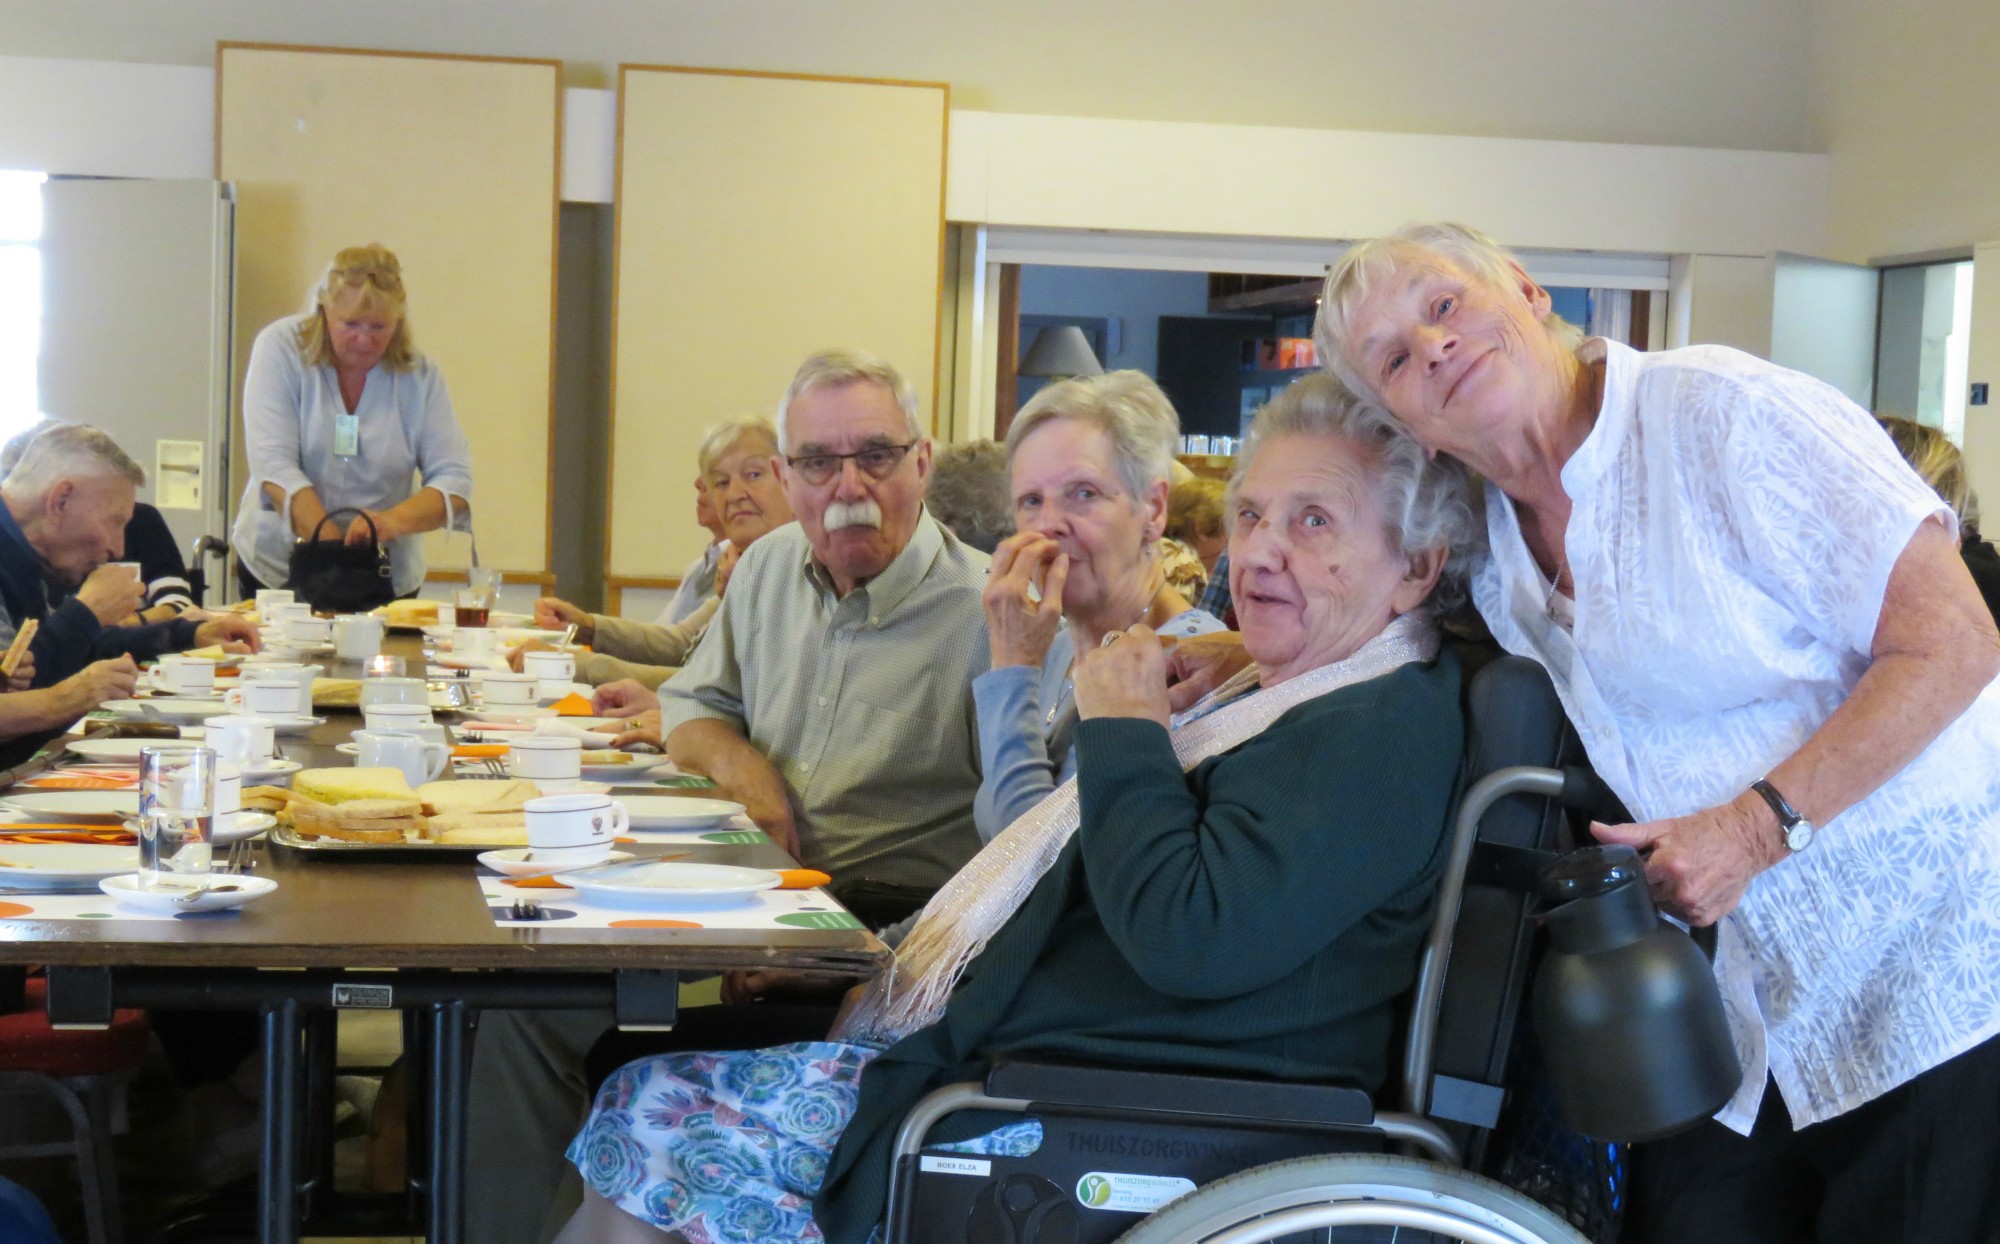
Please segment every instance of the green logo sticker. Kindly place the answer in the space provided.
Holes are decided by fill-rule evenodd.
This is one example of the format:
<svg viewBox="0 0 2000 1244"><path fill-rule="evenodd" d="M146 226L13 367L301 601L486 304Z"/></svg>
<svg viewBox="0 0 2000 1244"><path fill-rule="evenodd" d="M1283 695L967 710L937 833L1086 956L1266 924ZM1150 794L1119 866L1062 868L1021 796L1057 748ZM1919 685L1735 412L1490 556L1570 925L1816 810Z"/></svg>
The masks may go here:
<svg viewBox="0 0 2000 1244"><path fill-rule="evenodd" d="M701 834L702 841L720 844L737 845L746 845L768 843L769 839L763 832L756 830L732 830Z"/></svg>
<svg viewBox="0 0 2000 1244"><path fill-rule="evenodd" d="M860 929L865 927L857 918L845 912L825 911L789 913L776 917L776 923L789 927L820 930L841 930Z"/></svg>
<svg viewBox="0 0 2000 1244"><path fill-rule="evenodd" d="M1102 1208L1109 1202L1112 1192L1111 1180L1097 1173L1089 1173L1079 1180L1076 1190L1076 1198L1085 1205L1095 1208Z"/></svg>
<svg viewBox="0 0 2000 1244"><path fill-rule="evenodd" d="M1181 1196L1194 1191L1195 1185L1185 1178L1114 1172L1088 1172L1079 1179L1075 1191L1076 1198L1084 1207L1113 1212L1149 1214Z"/></svg>
<svg viewBox="0 0 2000 1244"><path fill-rule="evenodd" d="M696 775L677 775L655 779L655 785L662 787L680 789L713 789L717 784L709 778Z"/></svg>

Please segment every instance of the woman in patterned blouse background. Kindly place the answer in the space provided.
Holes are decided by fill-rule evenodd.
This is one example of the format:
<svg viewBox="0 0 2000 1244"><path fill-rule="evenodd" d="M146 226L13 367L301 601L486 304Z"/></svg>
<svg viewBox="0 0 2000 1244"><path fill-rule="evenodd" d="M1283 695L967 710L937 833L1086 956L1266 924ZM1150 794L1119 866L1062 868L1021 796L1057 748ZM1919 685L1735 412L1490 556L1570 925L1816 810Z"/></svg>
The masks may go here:
<svg viewBox="0 0 2000 1244"><path fill-rule="evenodd" d="M1473 229L1435 224L1356 246L1328 276L1317 330L1321 357L1358 392L1374 394L1431 452L1453 454L1485 478L1490 560L1475 573L1474 599L1500 643L1547 666L1595 766L1640 823L1592 829L1602 840L1639 847L1662 904L1699 926L1719 922L1716 969L1746 1077L1717 1120L1639 1152L1627 1238L1642 1242L2000 1240L2000 1128L2000 782L2000 636L1960 558L1954 514L1911 472L1867 414L1825 383L1719 346L1646 354L1584 335L1552 314L1549 297L1508 253Z"/></svg>

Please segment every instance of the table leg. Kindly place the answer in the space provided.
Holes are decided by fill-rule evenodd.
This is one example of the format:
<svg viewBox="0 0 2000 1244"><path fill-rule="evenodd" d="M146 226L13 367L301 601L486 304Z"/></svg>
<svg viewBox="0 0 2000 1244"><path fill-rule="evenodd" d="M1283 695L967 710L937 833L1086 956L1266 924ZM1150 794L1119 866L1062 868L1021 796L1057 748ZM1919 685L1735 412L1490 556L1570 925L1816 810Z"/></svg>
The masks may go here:
<svg viewBox="0 0 2000 1244"><path fill-rule="evenodd" d="M267 1003L262 1009L264 1067L263 1102L263 1151L259 1187L259 1244L298 1244L300 1227L297 1172L301 1048L300 1009L297 1001L289 998Z"/></svg>
<svg viewBox="0 0 2000 1244"><path fill-rule="evenodd" d="M464 1225L465 1157L470 1044L468 1007L462 999L435 1003L430 1009L431 1134L429 1140L430 1244L462 1244Z"/></svg>

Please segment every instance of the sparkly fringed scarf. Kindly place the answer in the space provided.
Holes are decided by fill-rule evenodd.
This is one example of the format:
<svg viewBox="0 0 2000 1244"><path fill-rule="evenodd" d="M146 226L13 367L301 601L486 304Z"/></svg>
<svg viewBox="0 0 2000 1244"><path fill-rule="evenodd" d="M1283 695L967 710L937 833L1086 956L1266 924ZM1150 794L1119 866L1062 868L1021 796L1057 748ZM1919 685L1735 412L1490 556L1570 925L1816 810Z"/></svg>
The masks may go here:
<svg viewBox="0 0 2000 1244"><path fill-rule="evenodd" d="M1080 817L1076 778L1070 778L999 834L934 895L901 945L891 965L871 982L864 996L833 1035L836 1040L888 1045L938 1020L962 972L1022 904L1076 830ZM1244 670L1176 719L1171 742L1184 771L1257 735L1289 709L1329 692L1388 674L1407 663L1434 659L1439 647L1438 631L1428 613L1420 611L1399 618L1349 657L1259 692L1256 667Z"/></svg>

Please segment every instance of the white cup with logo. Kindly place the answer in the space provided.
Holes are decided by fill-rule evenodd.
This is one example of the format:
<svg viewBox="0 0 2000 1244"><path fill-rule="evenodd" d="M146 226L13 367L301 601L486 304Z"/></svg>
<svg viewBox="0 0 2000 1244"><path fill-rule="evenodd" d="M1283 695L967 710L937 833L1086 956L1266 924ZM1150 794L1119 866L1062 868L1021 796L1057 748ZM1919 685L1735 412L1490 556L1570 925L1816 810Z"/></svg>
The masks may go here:
<svg viewBox="0 0 2000 1244"><path fill-rule="evenodd" d="M332 633L337 657L342 660L363 661L378 654L381 648L385 631L385 622L381 618L363 614L342 616L333 620Z"/></svg>
<svg viewBox="0 0 2000 1244"><path fill-rule="evenodd" d="M307 619L313 616L311 604L294 600L275 604L271 608L268 614L262 618L264 625L281 629L286 621L296 619Z"/></svg>
<svg viewBox="0 0 2000 1244"><path fill-rule="evenodd" d="M333 624L332 620L307 616L303 617L286 617L282 627L283 638L289 643L308 646L330 642Z"/></svg>
<svg viewBox="0 0 2000 1244"><path fill-rule="evenodd" d="M557 781L579 779L581 772L581 740L571 737L528 735L509 742L510 767L515 777Z"/></svg>
<svg viewBox="0 0 2000 1244"><path fill-rule="evenodd" d="M363 710L382 704L402 704L429 707L428 687L424 679L404 676L379 676L365 678L360 682L359 703Z"/></svg>
<svg viewBox="0 0 2000 1244"><path fill-rule="evenodd" d="M441 742L428 740L406 732L364 730L353 733L359 767L385 766L399 769L413 787L435 780L442 774L449 760L449 748Z"/></svg>
<svg viewBox="0 0 2000 1244"><path fill-rule="evenodd" d="M306 715L298 712L302 688L296 676L250 679L247 676L225 694L224 703L238 714L266 718L274 721L290 721ZM310 695L310 684L306 683L305 694Z"/></svg>
<svg viewBox="0 0 2000 1244"><path fill-rule="evenodd" d="M239 684L245 686L255 683L278 682L292 687L294 694L293 708L275 715L289 717L310 717L312 713L312 689L320 670L317 665L273 662L253 665L247 663L243 666Z"/></svg>
<svg viewBox="0 0 2000 1244"><path fill-rule="evenodd" d="M537 694L541 697L559 697L569 693L575 676L575 658L571 653L555 651L535 651L523 655L523 672L534 675L539 680Z"/></svg>
<svg viewBox="0 0 2000 1244"><path fill-rule="evenodd" d="M496 634L492 629L476 627L455 627L451 634L451 651L459 657L490 657L495 651Z"/></svg>
<svg viewBox="0 0 2000 1244"><path fill-rule="evenodd" d="M287 589L261 589L254 594L255 608L260 620L267 624L273 622L273 610L280 606L289 606L295 602L295 593Z"/></svg>
<svg viewBox="0 0 2000 1244"><path fill-rule="evenodd" d="M483 675L478 682L481 699L485 705L495 707L532 707L536 702L540 681L536 674L493 671Z"/></svg>
<svg viewBox="0 0 2000 1244"><path fill-rule="evenodd" d="M378 732L403 730L408 728L432 724L435 720L428 704L414 704L395 702L371 704L363 708L362 713L365 729Z"/></svg>
<svg viewBox="0 0 2000 1244"><path fill-rule="evenodd" d="M580 867L601 862L611 854L616 837L630 828L629 816L624 805L601 793L580 793L538 797L527 802L524 809L529 845L535 861L560 863L568 867Z"/></svg>
<svg viewBox="0 0 2000 1244"><path fill-rule="evenodd" d="M220 763L253 770L268 767L275 751L275 723L268 717L231 714L211 717L204 722L205 732L204 743L216 751Z"/></svg>
<svg viewBox="0 0 2000 1244"><path fill-rule="evenodd" d="M179 655L167 655L161 657L153 668L152 680L156 688L175 696L205 696L214 692L216 679L216 663L209 660Z"/></svg>

